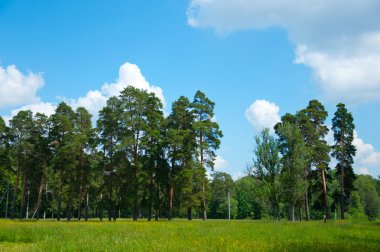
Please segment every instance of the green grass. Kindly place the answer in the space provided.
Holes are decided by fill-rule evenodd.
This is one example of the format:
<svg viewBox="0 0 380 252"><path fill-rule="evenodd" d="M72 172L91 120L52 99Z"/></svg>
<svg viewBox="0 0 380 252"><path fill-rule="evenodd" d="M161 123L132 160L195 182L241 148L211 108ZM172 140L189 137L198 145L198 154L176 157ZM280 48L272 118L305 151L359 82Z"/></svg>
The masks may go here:
<svg viewBox="0 0 380 252"><path fill-rule="evenodd" d="M380 251L380 222L348 222L332 221L326 224L319 221L297 223L266 221L240 221L210 220L205 222L196 220L190 222L183 220L149 222L142 220L135 222L128 220L119 220L113 223L94 221L85 222L27 221L18 221L0 220L0 251L151 251L367 251Z"/></svg>

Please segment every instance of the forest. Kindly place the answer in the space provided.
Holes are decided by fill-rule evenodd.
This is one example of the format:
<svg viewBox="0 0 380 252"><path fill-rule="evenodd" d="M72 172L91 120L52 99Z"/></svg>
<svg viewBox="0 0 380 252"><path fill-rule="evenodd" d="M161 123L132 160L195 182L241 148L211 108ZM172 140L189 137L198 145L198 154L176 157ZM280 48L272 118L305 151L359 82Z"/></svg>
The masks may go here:
<svg viewBox="0 0 380 252"><path fill-rule="evenodd" d="M367 175L355 175L353 168L356 149L353 143L355 126L353 116L342 103L337 105L330 129L325 122L329 114L318 100L311 100L307 106L294 114L286 113L273 129L265 129L254 138L252 161L247 167L247 176L234 181L228 173L214 171L215 151L219 148L223 134L214 118L214 103L202 91L197 91L193 99L182 96L173 102L169 116L164 116L162 102L152 93L129 86L116 97L109 98L105 107L100 110L96 122L85 108L79 107L75 110L63 101L58 105L53 115L49 116L29 111L20 111L7 124L0 116L0 215L5 218L34 219L46 218L87 220L91 218L107 219L113 221L119 218L145 219L178 218L225 219L229 218L242 219L305 220L359 218L377 219L380 213L380 180ZM329 145L325 139L330 130L334 133L334 145ZM208 169L212 171L211 177L206 176Z"/></svg>

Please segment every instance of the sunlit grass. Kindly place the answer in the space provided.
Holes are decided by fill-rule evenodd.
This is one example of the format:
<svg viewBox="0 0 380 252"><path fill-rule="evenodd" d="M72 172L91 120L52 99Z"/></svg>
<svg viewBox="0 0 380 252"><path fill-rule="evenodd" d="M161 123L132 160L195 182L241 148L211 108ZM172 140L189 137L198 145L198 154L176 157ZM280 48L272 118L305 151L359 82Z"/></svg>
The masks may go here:
<svg viewBox="0 0 380 252"><path fill-rule="evenodd" d="M0 251L18 251L22 250L33 251L380 251L380 224L375 222L348 222L332 221L326 224L321 222L299 223L263 221L232 221L210 220L205 222L197 220L192 221L176 220L169 222L164 220L148 222L144 220L133 222L129 220L119 220L110 223L106 221L102 222L96 221L83 222L29 221L18 221L0 220Z"/></svg>

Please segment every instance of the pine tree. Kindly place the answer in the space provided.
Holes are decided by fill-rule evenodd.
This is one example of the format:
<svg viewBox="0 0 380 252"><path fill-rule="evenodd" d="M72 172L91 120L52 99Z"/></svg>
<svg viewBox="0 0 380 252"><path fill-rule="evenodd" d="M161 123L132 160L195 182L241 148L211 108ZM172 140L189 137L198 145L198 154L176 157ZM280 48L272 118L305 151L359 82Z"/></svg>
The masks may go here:
<svg viewBox="0 0 380 252"><path fill-rule="evenodd" d="M179 194L179 199L181 195L182 205L187 207L187 216L190 221L191 219L192 208L195 204L192 196L193 188L193 184L192 182L194 169L193 164L193 157L196 151L195 134L193 128L194 116L191 112L191 105L189 100L185 97L182 96L172 104L172 113L167 117L167 138L169 151L168 154L168 160L170 164L169 185L169 212L168 216L169 220L173 217L173 204L175 193L175 188L180 189L176 193Z"/></svg>
<svg viewBox="0 0 380 252"><path fill-rule="evenodd" d="M214 114L214 109L215 103L208 99L204 93L198 90L195 95L192 105L195 118L194 128L197 140L198 152L198 163L197 167L201 170L199 172L201 180L202 202L203 220L207 220L206 197L206 186L207 182L206 173L206 167L213 169L214 164L214 160L216 156L214 151L219 148L220 143L220 139L223 135L221 130L219 130L219 125L213 120Z"/></svg>
<svg viewBox="0 0 380 252"><path fill-rule="evenodd" d="M298 112L296 116L297 118L297 125L301 130L306 146L310 152L310 158L305 170L305 176L309 181L311 178L310 173L312 173L312 167L314 167L320 172L322 181L321 186L323 196L324 210L326 217L329 218L329 208L325 173L328 168L330 158L329 154L330 150L325 138L329 130L325 123L328 114L323 105L318 100L311 100L306 108ZM308 192L305 195L306 215L308 221L309 219Z"/></svg>
<svg viewBox="0 0 380 252"><path fill-rule="evenodd" d="M57 220L60 220L61 216L62 199L64 195L64 185L66 185L67 197L67 202L66 216L69 221L71 218L73 195L74 191L71 183L74 179L74 172L77 165L77 153L73 145L74 135L74 128L75 114L71 107L62 101L57 107L55 112L51 117L52 122L51 137L51 145L54 150L54 154L53 167L57 174L59 182L58 183Z"/></svg>
<svg viewBox="0 0 380 252"><path fill-rule="evenodd" d="M337 106L337 111L336 111L332 120L333 125L332 129L334 133L334 137L335 143L332 147L333 150L332 155L334 157L339 161L336 167L336 173L340 178L340 197L341 219L344 219L344 212L346 211L345 207L348 202L347 201L354 187L354 183L356 176L353 171L353 167L352 166L354 162L353 159L356 153L356 148L353 144L354 136L354 131L355 127L352 114L348 112L344 104L340 103Z"/></svg>
<svg viewBox="0 0 380 252"><path fill-rule="evenodd" d="M32 132L33 126L33 115L31 111L27 110L28 111L21 111L15 116L10 120L10 132L14 158L16 163L16 178L13 195L13 200L11 214L11 219L15 218L14 217L16 204L17 192L19 185L19 180L21 175L23 177L22 188L21 202L20 209L20 213L19 218L24 218L23 213L25 205L25 201L27 186L28 177L30 170L29 164L31 161L33 154L33 149L34 147L31 141Z"/></svg>

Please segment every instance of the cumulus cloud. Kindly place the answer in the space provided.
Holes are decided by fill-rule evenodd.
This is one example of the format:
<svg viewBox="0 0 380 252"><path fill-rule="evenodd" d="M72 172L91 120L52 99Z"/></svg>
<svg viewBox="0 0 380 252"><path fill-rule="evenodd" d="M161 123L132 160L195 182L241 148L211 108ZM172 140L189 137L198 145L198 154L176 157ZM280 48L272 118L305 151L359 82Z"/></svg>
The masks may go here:
<svg viewBox="0 0 380 252"><path fill-rule="evenodd" d="M141 72L140 68L136 65L131 63L125 62L119 69L119 75L117 79L114 83L106 83L101 86L100 90L92 90L87 93L86 96L71 100L70 104L75 108L80 106L84 107L96 117L98 111L102 109L106 104L107 99L112 96L118 96L122 90L129 86L132 86L142 90L153 93L160 99L164 106L166 105L165 99L162 88L150 84L145 78Z"/></svg>
<svg viewBox="0 0 380 252"><path fill-rule="evenodd" d="M322 0L318 1L306 0L274 0L270 1L258 0L192 0L187 10L188 22L191 26L198 28L211 28L222 34L228 33L239 30L258 29L264 29L270 27L280 27L287 31L289 38L297 46L295 63L306 65L312 69L325 96L332 100L341 100L348 102L355 103L380 100L380 14L380 2L376 0L354 0L340 1Z"/></svg>
<svg viewBox="0 0 380 252"><path fill-rule="evenodd" d="M146 80L138 66L127 62L120 67L119 71L119 75L115 83L106 83L101 86L99 90L91 90L84 96L74 99L67 99L64 97L60 97L60 99L66 102L75 109L79 107L84 107L94 116L93 119L96 120L98 112L105 106L108 98L112 96L118 96L120 92L129 85L149 92L153 92L162 102L165 107L165 100L163 90L159 87L152 85ZM21 104L29 104L15 109L13 109L9 115L4 116L5 120L8 120L18 113L19 111L28 109L35 113L40 112L50 115L54 113L55 107L53 104L39 101L39 98L35 96L35 91L43 85L44 81L42 77L31 73L27 76L22 75L13 65L4 70L0 66L0 109L2 104L7 105L18 104L13 102L6 97L7 91L10 98L14 94L16 89L18 99L23 99ZM29 99L23 92L27 91L29 92ZM22 88L22 92L17 91Z"/></svg>
<svg viewBox="0 0 380 252"><path fill-rule="evenodd" d="M15 65L10 65L5 68L0 66L0 108L22 105L25 104L38 102L40 99L36 95L37 90L41 88L44 84L44 81L41 75L30 72L28 74L24 74L19 71Z"/></svg>
<svg viewBox="0 0 380 252"><path fill-rule="evenodd" d="M70 103L71 106L75 108L82 107L86 108L92 115L95 115L106 105L107 97L97 90L90 90L84 97L80 97L76 100L72 100Z"/></svg>
<svg viewBox="0 0 380 252"><path fill-rule="evenodd" d="M11 110L10 114L3 117L6 122L9 122L10 118L11 120L13 116L17 115L17 113L21 111L28 110L32 111L34 114L37 113L42 113L48 116L52 115L55 112L56 106L48 102L38 102L40 103L35 103L26 105L18 108L16 109Z"/></svg>
<svg viewBox="0 0 380 252"><path fill-rule="evenodd" d="M133 64L127 62L120 67L119 72L119 76L116 82L109 84L107 83L102 86L101 91L107 97L119 95L120 91L121 91L128 86L131 86L154 93L162 102L165 107L166 104L165 99L163 94L163 90L159 87L150 84L145 78L142 74L140 69L137 65Z"/></svg>
<svg viewBox="0 0 380 252"><path fill-rule="evenodd" d="M256 100L246 109L245 114L246 117L250 123L254 128L256 130L260 132L261 131L265 128L269 128L272 133L274 132L273 126L281 120L279 113L280 108L275 104L265 100Z"/></svg>
<svg viewBox="0 0 380 252"><path fill-rule="evenodd" d="M370 174L374 175L379 174L380 166L380 152L376 150L375 149L371 144L366 143L359 137L357 132L355 130L354 135L354 139L353 144L357 147L357 151L356 155L354 159L354 166L359 173L360 174ZM366 173L362 172L366 170Z"/></svg>

